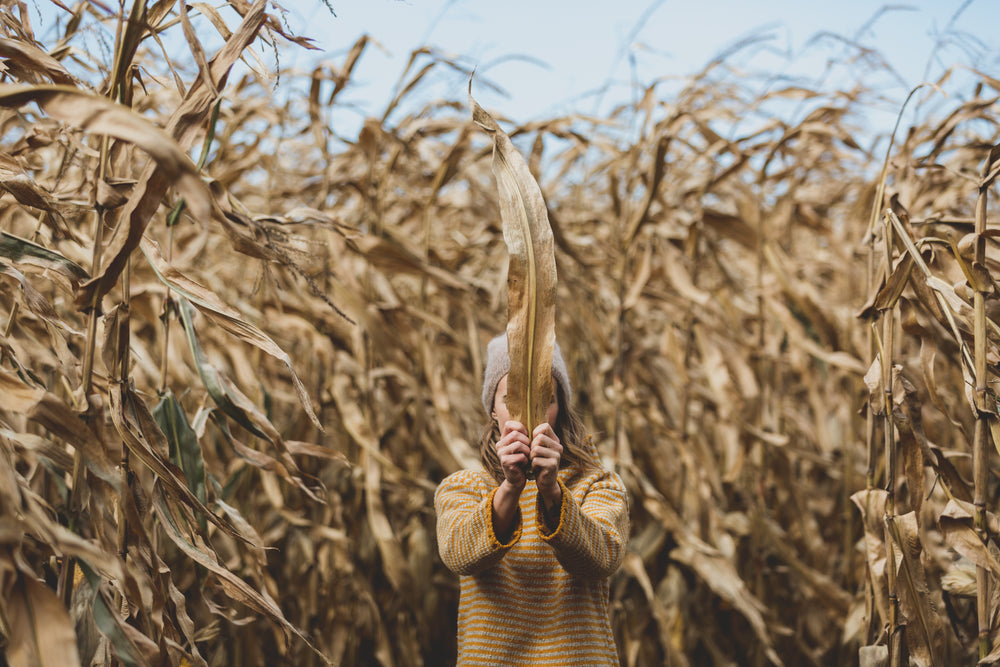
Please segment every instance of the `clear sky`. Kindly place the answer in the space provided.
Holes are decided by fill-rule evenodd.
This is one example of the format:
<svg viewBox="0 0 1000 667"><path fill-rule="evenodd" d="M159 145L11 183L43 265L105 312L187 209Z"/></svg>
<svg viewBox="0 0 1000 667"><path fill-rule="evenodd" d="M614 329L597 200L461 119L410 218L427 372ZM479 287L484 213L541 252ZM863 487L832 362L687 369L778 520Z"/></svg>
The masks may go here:
<svg viewBox="0 0 1000 667"><path fill-rule="evenodd" d="M658 78L682 78L697 72L716 56L745 37L761 38L754 48L743 52L754 66L819 80L830 56L859 53L857 48L837 39L814 40L824 30L854 44L879 51L895 72L883 77L888 109L899 105L912 87L958 62L996 73L1000 66L1000 0L912 0L891 4L861 0L613 0L607 3L584 0L316 0L286 3L290 25L314 39L326 56L338 63L357 38L366 32L380 44L366 53L355 72L354 86L345 97L370 115L381 115L413 49L426 44L454 56L503 89L506 96L478 86L474 92L480 104L520 122L572 112L601 113L610 104L629 100L635 89L630 82L646 85ZM443 71L437 74L437 95L463 100L467 78ZM299 52L292 57L303 66L316 55Z"/></svg>

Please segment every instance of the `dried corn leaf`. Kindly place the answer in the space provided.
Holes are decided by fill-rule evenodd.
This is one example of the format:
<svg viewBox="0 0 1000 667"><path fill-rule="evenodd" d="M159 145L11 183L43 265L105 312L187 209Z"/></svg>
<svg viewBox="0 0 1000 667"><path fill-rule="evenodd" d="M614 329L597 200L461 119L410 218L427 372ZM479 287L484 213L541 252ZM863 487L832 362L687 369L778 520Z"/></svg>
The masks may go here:
<svg viewBox="0 0 1000 667"><path fill-rule="evenodd" d="M115 104L104 98L73 87L49 85L31 86L0 84L0 106L15 109L32 102L54 118L74 125L85 131L112 137L134 144L150 155L164 175L184 197L187 205L198 218L207 219L211 216L211 197L191 159L167 133L127 107Z"/></svg>
<svg viewBox="0 0 1000 667"><path fill-rule="evenodd" d="M225 421L213 410L210 415L225 440L239 457L253 466L274 474L289 483L299 488L314 500L319 500L313 489L309 488L298 474L299 470L294 461L287 456L282 456L280 460L246 445L233 435ZM281 501L280 492L276 497L272 496L274 504L279 505ZM265 485L273 478L263 477Z"/></svg>
<svg viewBox="0 0 1000 667"><path fill-rule="evenodd" d="M204 463L197 436L192 428L182 407L172 392L168 389L160 397L159 401L152 411L152 416L168 441L170 461L183 471L188 487L202 503L207 502Z"/></svg>
<svg viewBox="0 0 1000 667"><path fill-rule="evenodd" d="M825 607L832 609L837 609L839 613L847 615L851 607L852 596L837 584L835 580L826 573L818 571L801 560L793 547L793 541L774 521L766 520L761 523L767 537L767 542L779 557L800 575L803 583L814 591L815 599L822 600Z"/></svg>
<svg viewBox="0 0 1000 667"><path fill-rule="evenodd" d="M953 499L947 504L938 519L945 542L960 554L979 566L993 572L995 576L1000 576L1000 561L992 551L985 545L975 529L975 507L970 503ZM997 530L1000 526L995 516L991 514L987 518L988 528L991 534L997 534Z"/></svg>
<svg viewBox="0 0 1000 667"><path fill-rule="evenodd" d="M373 459L380 464L405 475L380 449L377 437L371 425L362 412L352 385L352 379L347 374L339 374L332 379L331 392L340 415L341 423L351 439L371 455Z"/></svg>
<svg viewBox="0 0 1000 667"><path fill-rule="evenodd" d="M9 259L16 265L22 264L56 272L75 284L85 280L89 277L87 272L77 264L59 253L27 240L15 236L6 232L0 232L0 255Z"/></svg>
<svg viewBox="0 0 1000 667"><path fill-rule="evenodd" d="M368 523L376 542L381 558L382 567L393 586L404 598L412 603L416 603L413 576L399 540L386 515L381 495L381 471L379 462L364 449L361 464L365 474L365 500Z"/></svg>
<svg viewBox="0 0 1000 667"><path fill-rule="evenodd" d="M540 189L523 157L514 147L510 139L491 116L472 99L470 79L470 102L473 120L491 137L493 144L492 169L497 183L503 232L509 255L507 340L511 366L508 381L507 405L511 418L524 424L530 432L538 425L546 421L546 413L552 394L552 361L555 342L555 315L556 271L552 231L548 221L546 206Z"/></svg>
<svg viewBox="0 0 1000 667"><path fill-rule="evenodd" d="M130 667L150 667L156 663L159 652L158 646L138 630L123 620L106 593L99 577L83 560L76 565L82 570L85 580L91 591L92 599L92 612L95 623L103 635L109 639L115 655L121 662Z"/></svg>
<svg viewBox="0 0 1000 667"><path fill-rule="evenodd" d="M224 512L233 527L239 532L246 543L251 546L258 567L265 568L267 563L264 541L258 532L247 520L241 512L221 499L218 488L213 504Z"/></svg>
<svg viewBox="0 0 1000 667"><path fill-rule="evenodd" d="M81 664L76 642L76 637L70 617L59 598L47 587L33 577L18 573L15 581L9 590L4 591L7 612L5 616L10 625L6 638L5 655L11 667L61 667Z"/></svg>
<svg viewBox="0 0 1000 667"><path fill-rule="evenodd" d="M910 621L906 635L910 653L924 664L941 664L941 648L944 642L941 620L933 603L921 554L923 550L919 534L915 512L910 512L887 520L887 526L897 547L897 587L902 610Z"/></svg>
<svg viewBox="0 0 1000 667"><path fill-rule="evenodd" d="M101 348L103 361L108 372L109 377L119 379L123 378L123 370L127 375L132 348L130 344L130 314L124 307L116 305L102 318L104 333L104 337Z"/></svg>
<svg viewBox="0 0 1000 667"><path fill-rule="evenodd" d="M931 457L923 430L921 410L922 406L913 384L901 373L896 379L893 390L893 400L896 405L892 411L892 422L896 425L907 484L907 488L911 507L919 514L925 494L925 467Z"/></svg>
<svg viewBox="0 0 1000 667"><path fill-rule="evenodd" d="M4 409L20 414L46 428L52 435L69 443L82 453L84 462L87 468L115 490L120 490L120 476L114 473L114 467L108 459L102 441L87 423L57 396L41 388L28 386L12 373L0 368L0 395L4 395Z"/></svg>
<svg viewBox="0 0 1000 667"><path fill-rule="evenodd" d="M3 261L0 261L0 276L9 276L19 283L24 302L27 306L30 312L58 328L63 326L61 319L49 301L36 289L32 285L22 273Z"/></svg>
<svg viewBox="0 0 1000 667"><path fill-rule="evenodd" d="M628 551L623 562L623 570L634 578L641 588L659 631L661 644L666 648L673 644L672 637L673 631L671 623L672 619L669 610L656 594L653 588L653 584L640 556L632 551Z"/></svg>
<svg viewBox="0 0 1000 667"><path fill-rule="evenodd" d="M220 578L223 589L229 597L276 621L287 635L295 634L322 658L321 653L309 642L307 637L287 620L279 607L267 596L255 590L248 584L218 562L214 553L209 552L207 546L198 546L188 539L178 524L172 508L183 511L183 507L168 503L163 486L158 480L153 487L152 503L166 535L190 558ZM190 525L191 516L187 515L186 519Z"/></svg>
<svg viewBox="0 0 1000 667"><path fill-rule="evenodd" d="M453 471L465 468L475 468L478 460L471 445L460 436L460 428L455 424L454 413L445 381L445 366L439 356L439 350L424 339L421 343L421 356L424 361L424 373L430 389L430 399L434 408L438 427L441 432L444 447L435 447L437 457L444 468Z"/></svg>
<svg viewBox="0 0 1000 667"><path fill-rule="evenodd" d="M764 615L766 608L757 597L753 595L732 565L721 553L690 535L670 552L670 557L690 568L718 595L741 613L751 626L761 643L764 651L770 661L779 666L784 664L776 652Z"/></svg>
<svg viewBox="0 0 1000 667"><path fill-rule="evenodd" d="M49 194L26 174L21 171L20 166L15 163L9 166L5 165L0 169L0 188L8 192L23 206L38 209L57 216L59 215L57 204Z"/></svg>
<svg viewBox="0 0 1000 667"><path fill-rule="evenodd" d="M885 506L887 495L884 490L864 490L851 495L851 500L860 511L864 529L863 545L867 568L867 574L873 595L874 608L883 622L888 622L890 605L885 572L886 550L886 541L884 527Z"/></svg>
<svg viewBox="0 0 1000 667"><path fill-rule="evenodd" d="M185 0L181 0L179 11L184 36L190 48L198 67L199 79L213 96L218 96L218 91L212 78L210 68L203 48L191 24Z"/></svg>
<svg viewBox="0 0 1000 667"><path fill-rule="evenodd" d="M352 236L347 239L347 246L365 257L372 265L390 273L411 273L417 275L426 275L442 285L457 289L468 289L469 286L450 273L428 263L423 259L401 239L394 238L390 231L383 236Z"/></svg>
<svg viewBox="0 0 1000 667"><path fill-rule="evenodd" d="M112 289L132 253L139 245L152 216L160 205L169 187L176 187L184 197L185 204L197 218L207 220L219 210L212 205L211 196L184 150L190 147L215 99L215 95L204 87L200 79L191 86L185 99L178 107L165 126L169 144L157 143L156 147L172 153L176 150L184 158L177 163L193 170L193 178L187 176L183 181L192 185L189 189L181 189L168 170L172 163L161 165L155 162L148 164L139 175L136 185L122 213L125 223L120 225L108 248L108 253L112 255L100 275L95 276L82 287L77 297L77 304L89 308L95 300ZM231 68L242 52L255 38L265 18L266 0L257 0L247 13L239 29L231 35L210 63L211 77L221 86L225 81ZM216 217L228 228L229 222L220 213ZM164 135L157 129L157 138Z"/></svg>
<svg viewBox="0 0 1000 667"><path fill-rule="evenodd" d="M64 446L60 446L50 440L40 436L28 433L17 433L4 428L0 428L0 436L8 439L27 450L45 458L63 474L72 471L73 458Z"/></svg>
<svg viewBox="0 0 1000 667"><path fill-rule="evenodd" d="M239 312L224 302L212 291L197 283L166 263L161 256L157 245L151 239L144 239L142 243L143 251L157 275L166 285L183 296L185 301L189 300L203 313L239 339L256 347L282 362L289 371L297 394L302 405L313 424L322 431L323 427L316 416L309 396L293 367L289 355L283 350L266 334L257 327L247 322Z"/></svg>
<svg viewBox="0 0 1000 667"><path fill-rule="evenodd" d="M167 450L165 438L143 402L129 390L121 385L117 384L112 386L110 393L112 419L123 442L135 458L152 471L162 483L170 489L171 493L228 534L242 540L241 535L211 512L187 485L183 471L165 458L160 452Z"/></svg>
<svg viewBox="0 0 1000 667"><path fill-rule="evenodd" d="M130 69L134 60L136 53L150 26L147 21L147 2L134 2L131 7L129 16L120 29L119 37L115 44L114 63L115 67L112 69L109 84L112 95L116 101L123 101L130 96L127 91L130 87Z"/></svg>
<svg viewBox="0 0 1000 667"><path fill-rule="evenodd" d="M0 38L0 56L8 60L5 64L8 68L15 62L21 71L29 71L41 74L57 84L73 85L78 83L77 79L57 60L29 42L7 38Z"/></svg>
<svg viewBox="0 0 1000 667"><path fill-rule="evenodd" d="M190 350L198 372L207 391L220 410L242 427L251 433L275 443L281 439L277 430L245 395L230 381L208 362L194 326L193 317L193 310L189 302L183 298L178 298L178 308Z"/></svg>

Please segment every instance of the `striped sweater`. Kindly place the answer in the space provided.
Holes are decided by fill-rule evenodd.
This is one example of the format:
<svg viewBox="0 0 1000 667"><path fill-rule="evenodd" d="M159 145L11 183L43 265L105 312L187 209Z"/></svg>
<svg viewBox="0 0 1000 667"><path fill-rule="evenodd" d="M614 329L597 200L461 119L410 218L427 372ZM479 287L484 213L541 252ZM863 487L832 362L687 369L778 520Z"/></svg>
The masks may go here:
<svg viewBox="0 0 1000 667"><path fill-rule="evenodd" d="M602 469L586 476L575 475L571 467L558 473L563 492L557 527L548 530L536 484L529 481L522 492L512 534L506 543L501 543L493 529L492 504L497 485L484 471L459 470L442 481L435 494L439 551L446 566L460 575L460 600L458 616L458 666L575 665L619 665L609 614L609 576L619 568L624 556L629 527L627 496L620 476Z"/></svg>

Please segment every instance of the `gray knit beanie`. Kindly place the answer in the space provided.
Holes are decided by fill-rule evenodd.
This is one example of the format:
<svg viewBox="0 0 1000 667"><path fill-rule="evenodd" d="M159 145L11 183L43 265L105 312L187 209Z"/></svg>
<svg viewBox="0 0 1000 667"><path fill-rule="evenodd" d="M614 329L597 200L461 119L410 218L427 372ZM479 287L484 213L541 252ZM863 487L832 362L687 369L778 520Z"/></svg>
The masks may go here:
<svg viewBox="0 0 1000 667"><path fill-rule="evenodd" d="M482 391L482 401L487 414L492 414L497 386L500 380L509 373L511 364L508 349L506 332L490 340L487 349L487 361L484 373L484 381ZM568 407L572 401L572 393L566 364L563 358L558 342L554 346L552 365L552 375L562 389L562 393Z"/></svg>

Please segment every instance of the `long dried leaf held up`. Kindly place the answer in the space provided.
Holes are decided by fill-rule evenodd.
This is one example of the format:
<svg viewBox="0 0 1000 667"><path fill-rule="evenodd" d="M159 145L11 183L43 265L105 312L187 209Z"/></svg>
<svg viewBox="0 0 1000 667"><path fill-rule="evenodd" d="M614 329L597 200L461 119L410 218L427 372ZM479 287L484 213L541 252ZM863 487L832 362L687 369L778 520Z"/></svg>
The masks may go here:
<svg viewBox="0 0 1000 667"><path fill-rule="evenodd" d="M555 298L557 281L552 232L541 191L524 159L492 116L478 105L472 97L470 80L470 103L473 121L489 134L493 141L492 170L497 183L503 232L509 255L507 336L511 367L508 379L507 407L513 420L522 422L531 431L546 419L546 412L552 393L551 372L555 335Z"/></svg>

